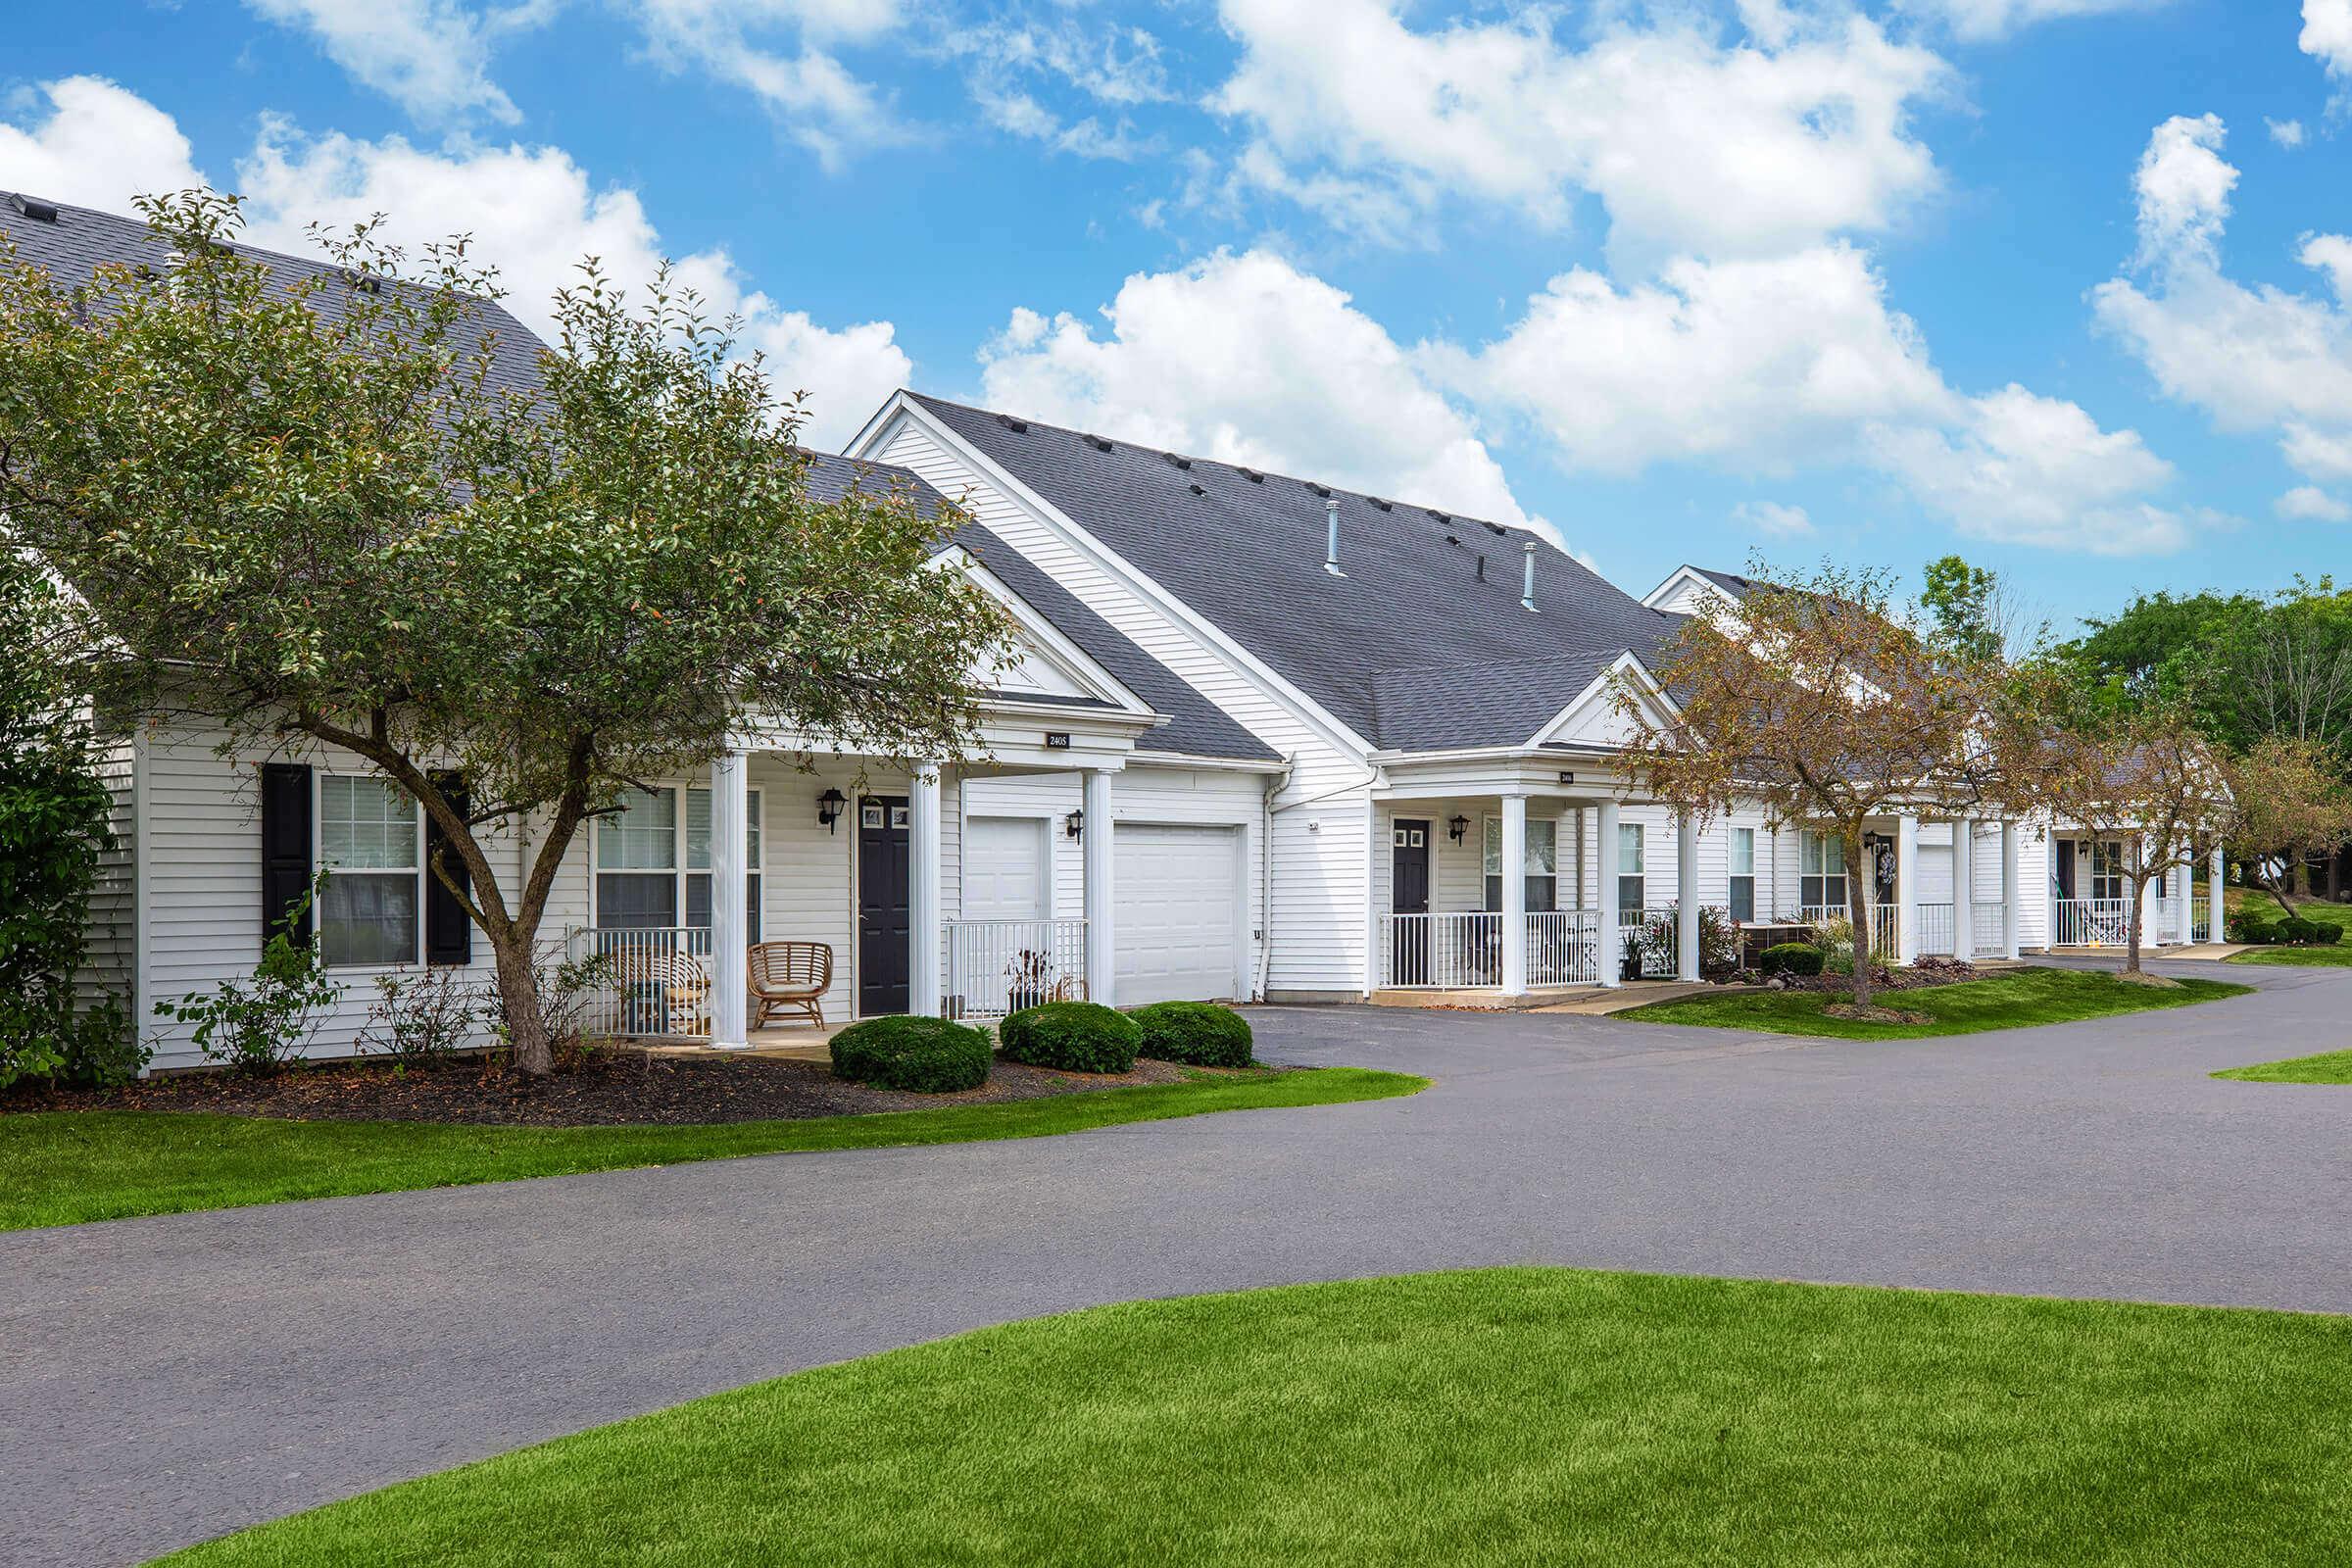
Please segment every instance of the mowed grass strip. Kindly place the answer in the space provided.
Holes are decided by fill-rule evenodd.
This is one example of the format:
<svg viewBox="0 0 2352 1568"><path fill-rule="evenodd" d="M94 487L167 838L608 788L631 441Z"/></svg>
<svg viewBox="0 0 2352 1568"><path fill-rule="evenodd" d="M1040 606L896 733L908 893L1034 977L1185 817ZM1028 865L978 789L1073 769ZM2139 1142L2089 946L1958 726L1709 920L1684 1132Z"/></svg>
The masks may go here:
<svg viewBox="0 0 2352 1568"><path fill-rule="evenodd" d="M2352 1558L2352 1320L2286 1314L1540 1270L1420 1276L1122 1305L998 1328L736 1391L339 1503L174 1555L178 1568L336 1565L1746 1565L2330 1563Z"/></svg>
<svg viewBox="0 0 2352 1568"><path fill-rule="evenodd" d="M2352 967L2352 945L2337 944L2332 946L2292 947L2286 946L2268 946L2252 948L2232 956L2225 961L2235 964L2280 966Z"/></svg>
<svg viewBox="0 0 2352 1568"><path fill-rule="evenodd" d="M250 1116L130 1111L35 1112L0 1115L0 1230L368 1193L448 1186L780 1152L937 1144L1047 1136L1119 1124L1243 1109L1300 1107L1406 1095L1428 1086L1424 1078L1363 1069L1321 1068L1297 1071L1202 1074L1183 1083L1091 1091L1027 1100L867 1115L684 1126L507 1127L407 1122L300 1121Z"/></svg>
<svg viewBox="0 0 2352 1568"><path fill-rule="evenodd" d="M2221 981L2185 979L2176 988L2151 987L2124 981L2107 972L2034 966L1950 986L1875 993L1874 1004L1928 1016L1935 1021L1920 1026L1830 1017L1824 1010L1832 1003L1851 1003L1851 994L1793 991L1702 996L1638 1007L1615 1015L1622 1019L1860 1040L1916 1039L2002 1030L2187 1005L2247 994L2251 987Z"/></svg>
<svg viewBox="0 0 2352 1568"><path fill-rule="evenodd" d="M2343 1050L2278 1061L2223 1070L2211 1074L2218 1079L2259 1083L2320 1085L2352 1085L2352 1050Z"/></svg>

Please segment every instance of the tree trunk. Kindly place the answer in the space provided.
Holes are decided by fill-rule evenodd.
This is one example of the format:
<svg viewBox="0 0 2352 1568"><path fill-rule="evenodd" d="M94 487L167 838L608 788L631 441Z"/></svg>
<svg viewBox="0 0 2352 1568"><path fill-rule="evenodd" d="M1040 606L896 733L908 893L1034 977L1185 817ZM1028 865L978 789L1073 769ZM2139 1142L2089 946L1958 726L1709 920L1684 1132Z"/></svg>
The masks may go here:
<svg viewBox="0 0 2352 1568"><path fill-rule="evenodd" d="M511 924L502 933L488 933L493 949L500 1006L515 1069L526 1077L537 1078L552 1074L552 1038L541 1003L535 963L535 933L525 934Z"/></svg>
<svg viewBox="0 0 2352 1568"><path fill-rule="evenodd" d="M1847 835L1843 850L1846 858L1849 918L1853 926L1854 956L1854 1003L1862 1007L1873 1004L1874 935L1874 903L1866 894L1875 893L1875 867L1866 865L1864 858L1864 835L1858 826Z"/></svg>
<svg viewBox="0 0 2352 1568"><path fill-rule="evenodd" d="M2147 894L2147 882L2143 877L2132 883L2132 894L2127 913L2127 937L2125 973L2137 974L2141 972L2142 938L2144 929L2144 906Z"/></svg>

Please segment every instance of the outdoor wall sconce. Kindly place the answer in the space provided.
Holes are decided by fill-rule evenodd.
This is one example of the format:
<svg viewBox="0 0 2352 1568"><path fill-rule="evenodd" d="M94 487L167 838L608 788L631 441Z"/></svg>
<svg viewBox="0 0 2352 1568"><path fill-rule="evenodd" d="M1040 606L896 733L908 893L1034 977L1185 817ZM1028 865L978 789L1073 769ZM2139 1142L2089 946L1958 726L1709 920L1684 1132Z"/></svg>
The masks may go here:
<svg viewBox="0 0 2352 1568"><path fill-rule="evenodd" d="M1447 828L1451 841L1457 845L1463 842L1469 824L1465 815L1456 814L1448 819Z"/></svg>
<svg viewBox="0 0 2352 1568"><path fill-rule="evenodd" d="M1083 808L1073 810L1065 817L1065 831L1068 838L1074 842L1082 838L1084 819Z"/></svg>
<svg viewBox="0 0 2352 1568"><path fill-rule="evenodd" d="M835 830L835 826L848 803L846 797L837 789L829 787L819 797L817 801L819 822L831 832Z"/></svg>

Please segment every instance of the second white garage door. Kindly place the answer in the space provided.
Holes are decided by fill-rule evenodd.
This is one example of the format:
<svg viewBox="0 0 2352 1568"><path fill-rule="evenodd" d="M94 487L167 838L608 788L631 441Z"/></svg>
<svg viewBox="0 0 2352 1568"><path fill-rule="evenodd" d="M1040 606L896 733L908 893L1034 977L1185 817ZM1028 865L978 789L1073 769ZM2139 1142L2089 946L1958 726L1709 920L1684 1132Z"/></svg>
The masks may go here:
<svg viewBox="0 0 2352 1568"><path fill-rule="evenodd" d="M1237 995L1239 873L1238 829L1125 823L1116 826L1114 938L1117 961L1116 1000L1122 1006L1168 1000L1219 1000Z"/></svg>

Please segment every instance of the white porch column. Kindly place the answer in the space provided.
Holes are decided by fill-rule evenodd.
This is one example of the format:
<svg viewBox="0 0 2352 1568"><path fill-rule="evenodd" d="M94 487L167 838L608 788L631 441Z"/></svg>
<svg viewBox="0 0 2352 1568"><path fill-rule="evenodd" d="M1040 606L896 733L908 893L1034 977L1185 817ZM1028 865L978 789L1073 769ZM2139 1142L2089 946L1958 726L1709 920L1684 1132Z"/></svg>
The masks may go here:
<svg viewBox="0 0 2352 1568"><path fill-rule="evenodd" d="M1954 928L1952 953L1957 960L1964 962L1973 960L1975 954L1973 919L1975 873L1974 864L1974 840L1978 823L1973 819L1962 819L1953 823Z"/></svg>
<svg viewBox="0 0 2352 1568"><path fill-rule="evenodd" d="M1508 794L1501 796L1500 880L1501 884L1501 991L1505 997L1524 996L1527 990L1526 845L1527 796Z"/></svg>
<svg viewBox="0 0 2352 1568"><path fill-rule="evenodd" d="M1595 857L1597 877L1598 971L1600 986L1614 988L1621 986L1622 945L1619 921L1617 885L1620 873L1620 807L1615 800L1603 800L1597 807Z"/></svg>
<svg viewBox="0 0 2352 1568"><path fill-rule="evenodd" d="M2193 944L2194 893L2193 858L2184 856L2174 868L2173 874L2179 878L2175 937L2178 944L2183 947Z"/></svg>
<svg viewBox="0 0 2352 1568"><path fill-rule="evenodd" d="M2156 910L2147 886L2128 884L2137 897L2137 906L2132 912L2132 917L2138 923L2139 940L2143 950L2155 947L2160 939L2160 927L2156 917ZM2149 836L2142 834L2134 840L2132 847L2134 869L2145 869L2152 861L2153 846Z"/></svg>
<svg viewBox="0 0 2352 1568"><path fill-rule="evenodd" d="M1677 978L1687 982L1700 979L1699 927L1698 823L1694 813L1677 813Z"/></svg>
<svg viewBox="0 0 2352 1568"><path fill-rule="evenodd" d="M748 931L746 848L748 835L748 759L741 752L729 752L712 761L710 856L711 878L711 1045L725 1050L748 1047Z"/></svg>
<svg viewBox="0 0 2352 1568"><path fill-rule="evenodd" d="M2021 878L2017 825L2014 821L2003 820L2000 825L2001 891L2003 913L2003 956L2013 960L2020 956Z"/></svg>
<svg viewBox="0 0 2352 1568"><path fill-rule="evenodd" d="M917 766L909 788L909 1013L920 1016L936 1016L941 1013L944 926L942 858L943 854L941 764L927 761Z"/></svg>
<svg viewBox="0 0 2352 1568"><path fill-rule="evenodd" d="M1083 776L1083 912L1087 923L1085 943L1088 996L1093 1002L1115 1006L1115 940L1113 927L1115 840L1110 769L1088 769Z"/></svg>
<svg viewBox="0 0 2352 1568"><path fill-rule="evenodd" d="M2212 854L2209 871L2209 941L2220 944L2227 940L2226 917L2226 864L2225 852L2217 847Z"/></svg>
<svg viewBox="0 0 2352 1568"><path fill-rule="evenodd" d="M1919 956L1918 845L1919 818L1907 815L1898 819L1896 850L1896 950L1893 960L1902 966L1915 963ZM1864 867L1860 874L1872 875L1871 869Z"/></svg>

